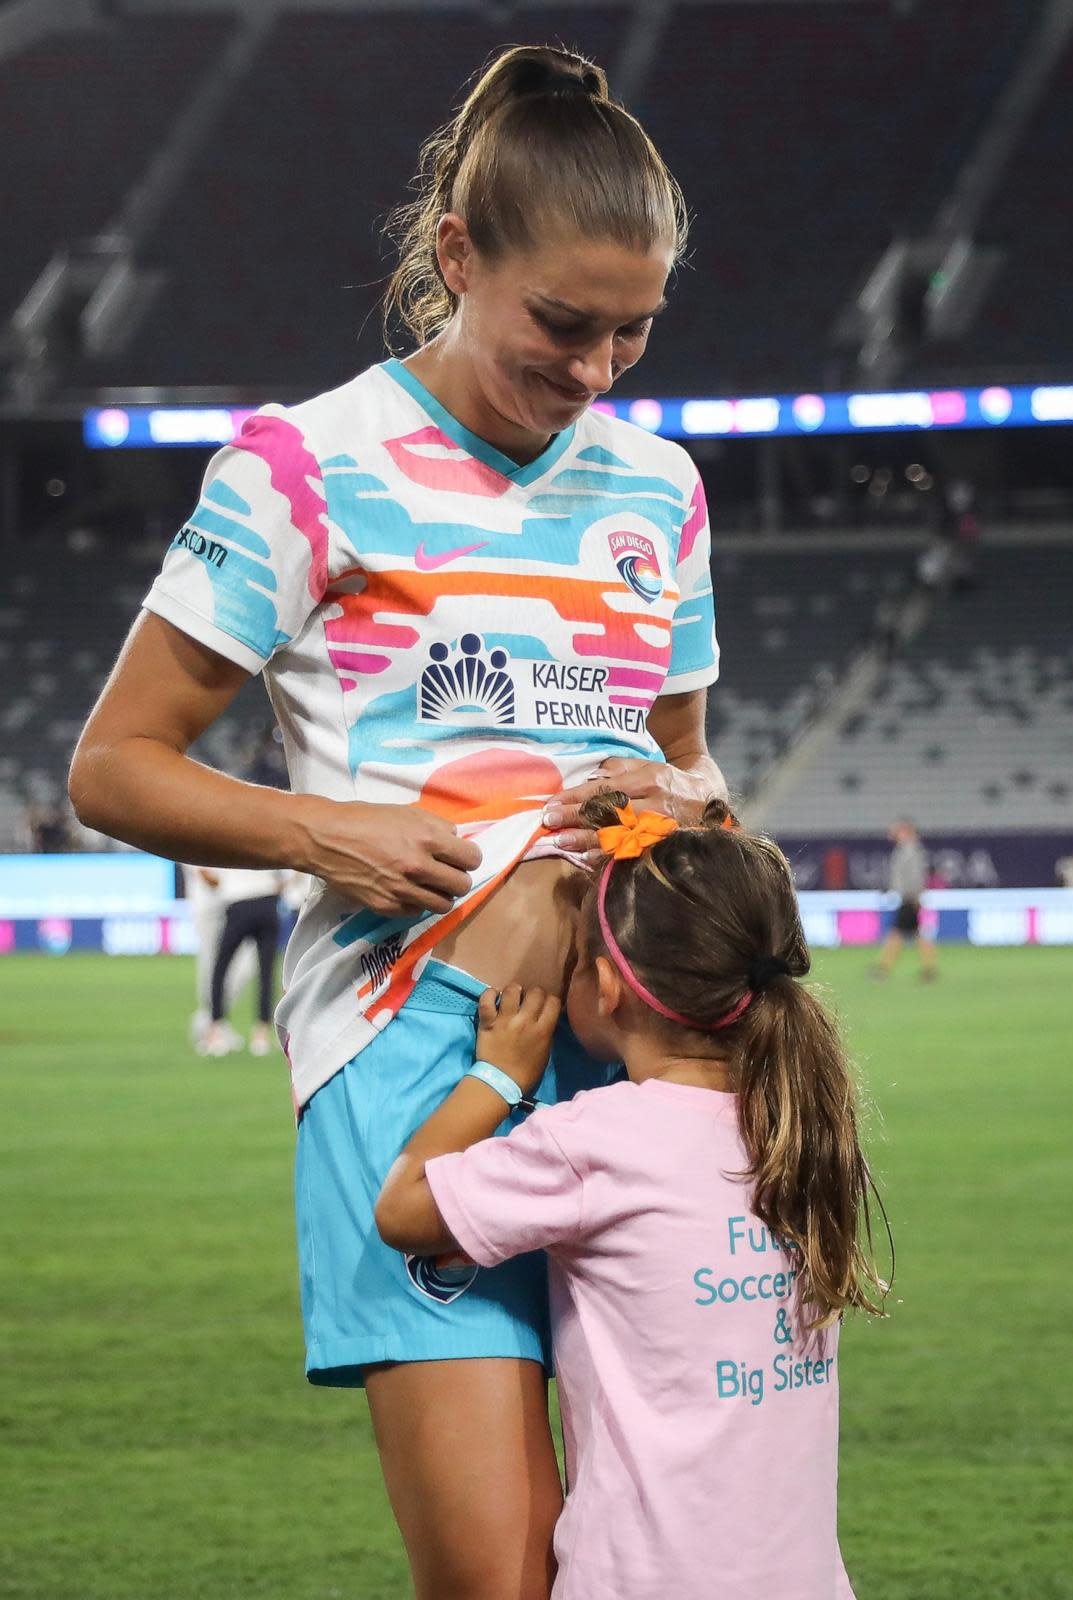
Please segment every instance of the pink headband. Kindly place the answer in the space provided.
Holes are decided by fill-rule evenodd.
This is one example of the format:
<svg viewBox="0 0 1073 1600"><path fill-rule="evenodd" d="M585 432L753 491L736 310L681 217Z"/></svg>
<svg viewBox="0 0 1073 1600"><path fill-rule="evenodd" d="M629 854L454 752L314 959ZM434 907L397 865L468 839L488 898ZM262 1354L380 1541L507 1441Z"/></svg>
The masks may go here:
<svg viewBox="0 0 1073 1600"><path fill-rule="evenodd" d="M722 1017L711 1023L698 1023L676 1012L666 1006L644 986L629 965L611 930L606 911L606 895L609 878L616 861L612 858L607 863L600 880L597 903L599 926L608 951L622 977L636 994L650 1007L663 1016L684 1026L702 1031L715 1031L729 1026L740 1018L754 997L754 990L747 989L739 1001Z"/></svg>

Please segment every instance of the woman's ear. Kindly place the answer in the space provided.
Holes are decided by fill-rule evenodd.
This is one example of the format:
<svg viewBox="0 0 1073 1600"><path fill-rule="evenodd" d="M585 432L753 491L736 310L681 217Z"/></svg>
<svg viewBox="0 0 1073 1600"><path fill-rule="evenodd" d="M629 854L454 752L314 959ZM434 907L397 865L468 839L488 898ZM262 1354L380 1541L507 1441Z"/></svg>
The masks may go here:
<svg viewBox="0 0 1073 1600"><path fill-rule="evenodd" d="M467 225L459 214L451 212L441 217L437 226L436 239L436 249L437 259L446 287L456 297L466 293L473 248Z"/></svg>

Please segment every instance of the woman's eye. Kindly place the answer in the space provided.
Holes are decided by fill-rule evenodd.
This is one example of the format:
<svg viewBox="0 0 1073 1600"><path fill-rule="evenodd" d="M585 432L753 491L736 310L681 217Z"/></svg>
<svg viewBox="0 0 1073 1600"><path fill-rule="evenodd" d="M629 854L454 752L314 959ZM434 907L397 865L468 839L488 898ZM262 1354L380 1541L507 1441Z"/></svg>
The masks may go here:
<svg viewBox="0 0 1073 1600"><path fill-rule="evenodd" d="M578 329L575 325L560 323L539 315L535 315L535 319L542 328L554 338L567 340L577 335Z"/></svg>
<svg viewBox="0 0 1073 1600"><path fill-rule="evenodd" d="M589 330L586 324L558 322L534 310L531 315L541 329L554 339L565 343L586 336ZM618 340L637 340L646 337L651 325L651 319L647 319L642 322L624 326L616 330L614 337Z"/></svg>

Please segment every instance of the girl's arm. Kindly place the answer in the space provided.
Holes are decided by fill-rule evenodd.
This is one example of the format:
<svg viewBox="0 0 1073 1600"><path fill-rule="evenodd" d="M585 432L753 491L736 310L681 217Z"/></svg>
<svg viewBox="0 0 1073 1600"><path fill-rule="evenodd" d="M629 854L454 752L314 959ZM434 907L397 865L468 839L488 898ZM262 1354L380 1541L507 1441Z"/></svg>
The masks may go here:
<svg viewBox="0 0 1073 1600"><path fill-rule="evenodd" d="M341 802L314 795L299 795L243 782L193 761L186 753L195 739L217 720L249 677L246 671L151 612L143 613L130 635L76 748L70 774L70 794L77 816L88 826L154 853L212 866L287 867L321 877L347 900L387 914L448 910L472 885L467 873L481 862L478 846L458 837L450 823L418 807Z"/></svg>
<svg viewBox="0 0 1073 1600"><path fill-rule="evenodd" d="M388 1173L375 1209L375 1220L382 1239L392 1248L420 1254L433 1253L457 1246L444 1224L425 1176L425 1163L436 1156L463 1150L493 1134L508 1112L505 1100L496 1090L477 1078L466 1076L414 1134ZM485 991L479 1000L476 1057L503 1070L527 1096L537 1085L545 1069L560 1008L559 1001L539 987L524 991L514 982L498 996L492 988Z"/></svg>

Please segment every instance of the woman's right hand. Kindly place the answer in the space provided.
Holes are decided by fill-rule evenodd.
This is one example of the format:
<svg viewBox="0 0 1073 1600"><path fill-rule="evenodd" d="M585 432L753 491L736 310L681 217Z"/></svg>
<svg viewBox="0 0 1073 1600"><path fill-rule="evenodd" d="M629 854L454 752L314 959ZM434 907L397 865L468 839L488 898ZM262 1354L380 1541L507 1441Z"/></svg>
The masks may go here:
<svg viewBox="0 0 1073 1600"><path fill-rule="evenodd" d="M314 796L303 796L300 803L302 824L309 843L302 867L325 881L344 900L387 915L448 912L472 887L470 873L481 864L481 851L475 842L460 837L450 823L419 806L333 801Z"/></svg>

